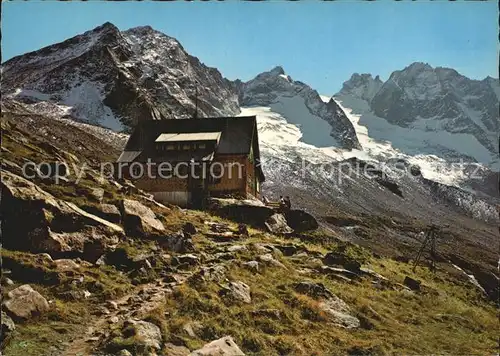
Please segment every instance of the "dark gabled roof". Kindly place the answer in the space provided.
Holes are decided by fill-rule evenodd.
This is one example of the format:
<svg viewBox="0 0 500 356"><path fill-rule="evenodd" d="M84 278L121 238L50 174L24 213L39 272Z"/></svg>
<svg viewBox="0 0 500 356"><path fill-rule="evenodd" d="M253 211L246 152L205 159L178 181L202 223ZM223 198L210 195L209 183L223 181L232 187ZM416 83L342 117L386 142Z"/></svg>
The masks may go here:
<svg viewBox="0 0 500 356"><path fill-rule="evenodd" d="M160 134L167 133L175 133L222 132L217 151L217 155L235 154L233 155L249 154L253 141L253 151L260 180L263 181L264 177L260 163L260 153L258 139L256 116L243 116L239 117L228 117L184 119L145 120L139 122L135 128L127 143L122 156L128 152L136 152L141 151L145 153L150 150L155 141Z"/></svg>

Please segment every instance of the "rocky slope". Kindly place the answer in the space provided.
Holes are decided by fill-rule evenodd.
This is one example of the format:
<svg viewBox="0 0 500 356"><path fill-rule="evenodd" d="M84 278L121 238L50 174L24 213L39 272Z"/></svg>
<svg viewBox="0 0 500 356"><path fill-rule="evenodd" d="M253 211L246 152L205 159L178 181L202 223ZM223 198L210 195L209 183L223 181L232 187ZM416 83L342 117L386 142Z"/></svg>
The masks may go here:
<svg viewBox="0 0 500 356"><path fill-rule="evenodd" d="M413 259L429 222L428 216L415 214L414 218L373 210L377 205L373 196L365 196L371 203L367 211L357 211L352 199L341 200L332 195L330 199L342 205L337 206L326 199L311 199L310 191L301 192L304 204L325 204L319 217L329 225L318 229L282 234L271 233L251 219L260 215L239 214L238 221L230 219L221 208L208 213L161 205L126 181L118 182L98 172L99 162L115 159L120 151L120 135L107 131L113 139L103 139L87 128L27 111L23 105L4 105L2 112L2 228L2 353L13 356L50 355L214 355L223 350L232 355L253 354L272 355L295 354L350 354L436 353L446 350L454 354L490 354L497 346L497 317L495 307L489 299L495 300L498 284L495 274L495 232L492 226L469 220L458 212L454 226L440 228L436 272L430 273L427 249L418 268L413 272ZM54 175L22 178L22 168L27 161L41 163L65 160L72 169L59 183ZM380 205L392 194L396 203L414 192L374 179L359 184L355 195L379 190ZM269 212L270 208L229 201L229 213L239 209ZM283 172L291 178L288 189L293 189L293 172ZM426 199L426 192L418 192L417 200ZM353 244L354 239L370 249ZM441 204L434 212L445 211ZM439 332L441 338L428 337ZM416 205L424 210L425 202Z"/></svg>
<svg viewBox="0 0 500 356"><path fill-rule="evenodd" d="M263 73L247 83L227 81L217 69L207 67L196 58L188 54L177 40L146 26L120 31L111 23L106 24L60 43L10 59L2 65L2 93L4 97L23 102L39 113L56 117L68 117L120 131L129 132L137 120L187 118L196 115L201 117L237 115L243 105L269 105L281 112L289 114L289 119L304 126L303 141L320 146L335 146L347 148L360 147L350 121L340 114L337 106L324 104L318 93L305 84L285 76L282 68L276 68L269 72Z"/></svg>
<svg viewBox="0 0 500 356"><path fill-rule="evenodd" d="M355 74L344 85L341 91L335 95L347 107L351 108L355 114L361 115L360 122L367 127L371 137L392 142L393 146L408 154L427 153L454 160L461 158L485 164L498 170L498 133L500 129L499 109L500 87L498 80L489 77L483 80L472 80L449 68L433 67L423 63L414 63L402 70L393 72L383 84L377 76L374 80L370 74Z"/></svg>

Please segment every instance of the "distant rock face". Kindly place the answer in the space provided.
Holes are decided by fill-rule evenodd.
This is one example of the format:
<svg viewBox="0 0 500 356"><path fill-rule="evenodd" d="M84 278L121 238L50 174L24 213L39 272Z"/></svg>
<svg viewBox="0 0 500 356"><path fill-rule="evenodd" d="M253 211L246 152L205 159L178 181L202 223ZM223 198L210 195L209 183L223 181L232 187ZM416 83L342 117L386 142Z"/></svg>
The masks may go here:
<svg viewBox="0 0 500 356"><path fill-rule="evenodd" d="M59 43L11 59L2 65L2 94L36 105L40 111L62 116L69 115L78 119L118 130L130 130L138 120L161 118L189 118L195 114L197 97L198 116L227 116L239 113L237 94L233 84L224 78L216 69L205 66L195 57L188 55L178 41L146 26L123 31L108 22L97 28ZM36 103L52 103L43 106Z"/></svg>
<svg viewBox="0 0 500 356"><path fill-rule="evenodd" d="M435 68L423 63L414 63L403 69L393 72L384 84L378 77L374 79L368 74L354 74L349 81L345 82L342 89L336 96L341 97L352 97L365 100L374 114L385 119L391 124L409 128L416 128L428 131L469 134L476 138L479 143L492 152L498 152L498 133L500 129L499 111L500 87L498 80L489 77L483 80L472 80L452 69L439 67Z"/></svg>
<svg viewBox="0 0 500 356"><path fill-rule="evenodd" d="M283 68L278 66L270 71L259 74L252 80L238 85L239 93L239 101L241 106L258 106L271 107L273 111L282 114L291 123L300 125L303 135L302 140L306 143L321 147L336 146L349 149L360 147L353 126L344 114L341 109L333 105L327 105L321 98L318 93L306 84L299 81L295 81L284 72Z"/></svg>
<svg viewBox="0 0 500 356"><path fill-rule="evenodd" d="M354 73L348 81L344 83L341 92L345 94L349 94L367 101L370 102L377 93L381 87L382 87L383 83L377 75L374 80L371 74L362 74Z"/></svg>

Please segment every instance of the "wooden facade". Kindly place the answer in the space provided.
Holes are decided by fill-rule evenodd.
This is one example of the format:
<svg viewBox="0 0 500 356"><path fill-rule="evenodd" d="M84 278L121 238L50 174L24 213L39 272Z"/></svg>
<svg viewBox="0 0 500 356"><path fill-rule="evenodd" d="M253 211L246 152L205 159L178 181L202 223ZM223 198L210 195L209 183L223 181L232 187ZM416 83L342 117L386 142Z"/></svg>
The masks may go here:
<svg viewBox="0 0 500 356"><path fill-rule="evenodd" d="M123 167L117 170L122 177L133 181L138 188L153 194L157 200L187 207L201 207L206 197L234 197L241 198L260 197L260 185L264 178L260 164L260 156L256 123L255 117L239 117L237 118L220 118L177 120L160 120L163 122L149 123L136 128L118 162ZM168 171L168 177L159 177L158 165L167 163L176 170ZM136 171L152 173L138 176L129 168L133 166ZM154 167L148 171L148 164Z"/></svg>

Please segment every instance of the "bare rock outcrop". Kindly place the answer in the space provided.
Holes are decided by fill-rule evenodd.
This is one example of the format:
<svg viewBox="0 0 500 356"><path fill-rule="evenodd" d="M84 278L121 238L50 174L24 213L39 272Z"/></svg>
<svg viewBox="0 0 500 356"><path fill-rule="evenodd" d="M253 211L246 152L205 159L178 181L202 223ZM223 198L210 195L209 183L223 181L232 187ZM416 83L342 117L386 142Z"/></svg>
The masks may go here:
<svg viewBox="0 0 500 356"><path fill-rule="evenodd" d="M2 225L4 246L8 248L38 252L45 252L82 251L86 241L90 239L99 239L113 243L123 234L123 230L120 226L89 213L81 209L74 204L56 198L32 182L24 178L4 170L1 175L2 199L0 207L3 219Z"/></svg>
<svg viewBox="0 0 500 356"><path fill-rule="evenodd" d="M155 213L150 208L135 200L125 199L121 202L121 206L123 223L126 233L135 236L142 236L163 231L164 227L161 221L157 219Z"/></svg>

